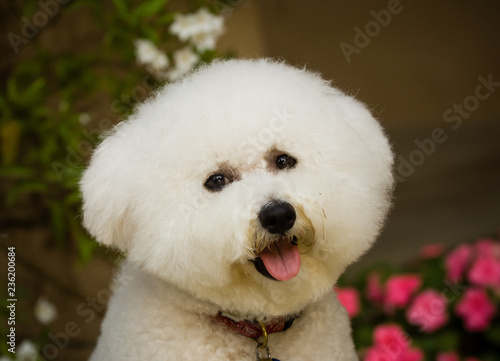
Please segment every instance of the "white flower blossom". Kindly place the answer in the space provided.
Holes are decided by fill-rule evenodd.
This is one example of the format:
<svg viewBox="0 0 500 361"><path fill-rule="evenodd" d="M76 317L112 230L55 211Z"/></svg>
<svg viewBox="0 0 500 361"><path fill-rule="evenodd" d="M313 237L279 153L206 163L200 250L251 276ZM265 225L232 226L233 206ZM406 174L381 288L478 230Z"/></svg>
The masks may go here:
<svg viewBox="0 0 500 361"><path fill-rule="evenodd" d="M175 67L168 72L167 76L170 81L176 80L189 72L199 60L199 56L189 47L184 48L179 50L175 52L173 56L175 64Z"/></svg>
<svg viewBox="0 0 500 361"><path fill-rule="evenodd" d="M16 360L19 361L36 361L38 354L36 347L35 347L34 343L29 340L25 340L18 346L17 350L16 354L17 354Z"/></svg>
<svg viewBox="0 0 500 361"><path fill-rule="evenodd" d="M176 16L174 21L169 28L171 33L178 36L181 41L185 41L187 40L198 32L196 21L192 15L184 15L180 14Z"/></svg>
<svg viewBox="0 0 500 361"><path fill-rule="evenodd" d="M54 304L50 302L44 297L40 297L37 301L34 308L34 313L35 317L41 324L46 325L54 321L57 317L58 313L56 308Z"/></svg>
<svg viewBox="0 0 500 361"><path fill-rule="evenodd" d="M134 42L136 56L138 64L147 64L151 63L156 56L158 52L158 50L154 44L150 40L146 39L135 39Z"/></svg>
<svg viewBox="0 0 500 361"><path fill-rule="evenodd" d="M213 34L205 33L198 33L191 38L191 42L195 45L198 50L202 52L207 50L211 50L215 49L216 42L217 40L217 36Z"/></svg>
<svg viewBox="0 0 500 361"><path fill-rule="evenodd" d="M169 29L171 33L177 35L181 41L186 41L188 40L196 46L199 51L211 50L215 48L215 44L218 37L224 32L224 18L219 15L215 15L205 8L200 8L196 13L185 15L178 15L172 24Z"/></svg>
<svg viewBox="0 0 500 361"><path fill-rule="evenodd" d="M224 29L224 21L223 17L219 15L215 15L203 7L198 10L194 15L195 20L197 24L198 31L199 33L216 34L221 35Z"/></svg>
<svg viewBox="0 0 500 361"><path fill-rule="evenodd" d="M156 71L161 71L167 68L169 65L168 57L155 46L150 40L146 39L135 39L134 42L137 61L140 64L150 66Z"/></svg>
<svg viewBox="0 0 500 361"><path fill-rule="evenodd" d="M154 71L160 72L166 69L169 65L168 56L167 58L166 54L161 53L156 56L150 64Z"/></svg>

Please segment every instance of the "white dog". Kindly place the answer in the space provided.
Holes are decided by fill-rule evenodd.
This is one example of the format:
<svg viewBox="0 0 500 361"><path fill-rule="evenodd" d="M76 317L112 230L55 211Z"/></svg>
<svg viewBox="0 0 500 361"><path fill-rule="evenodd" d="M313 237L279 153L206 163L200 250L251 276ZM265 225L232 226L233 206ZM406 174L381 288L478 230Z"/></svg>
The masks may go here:
<svg viewBox="0 0 500 361"><path fill-rule="evenodd" d="M389 206L393 180L391 172L392 152L381 127L362 104L334 88L316 74L268 60L247 61L233 60L205 66L179 82L167 86L139 108L128 120L119 124L96 150L81 182L84 201L84 224L100 243L119 248L127 255L117 280L92 361L143 360L264 360L270 356L283 361L357 360L347 314L331 289L345 268L367 250L379 233Z"/></svg>

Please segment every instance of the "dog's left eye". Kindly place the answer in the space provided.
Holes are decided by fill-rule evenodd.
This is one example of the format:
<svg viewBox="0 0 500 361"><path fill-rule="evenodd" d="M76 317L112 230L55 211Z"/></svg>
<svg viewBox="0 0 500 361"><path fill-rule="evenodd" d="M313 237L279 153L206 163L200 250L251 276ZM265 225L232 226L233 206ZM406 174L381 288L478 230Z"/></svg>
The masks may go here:
<svg viewBox="0 0 500 361"><path fill-rule="evenodd" d="M222 174L213 174L215 175L211 175L205 182L204 185L208 190L216 192L220 191L228 184L232 182L229 178Z"/></svg>
<svg viewBox="0 0 500 361"><path fill-rule="evenodd" d="M281 170L293 168L296 164L297 163L296 159L286 154L282 154L278 156L277 157L275 163L277 168Z"/></svg>

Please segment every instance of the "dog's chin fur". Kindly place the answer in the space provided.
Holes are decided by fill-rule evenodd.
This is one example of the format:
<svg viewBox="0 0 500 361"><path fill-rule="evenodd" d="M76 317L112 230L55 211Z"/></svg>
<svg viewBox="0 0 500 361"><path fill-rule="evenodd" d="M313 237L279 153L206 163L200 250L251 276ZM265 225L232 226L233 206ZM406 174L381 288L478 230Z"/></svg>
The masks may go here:
<svg viewBox="0 0 500 361"><path fill-rule="evenodd" d="M318 325L316 341L324 340L324 345L317 345L316 360L329 360L338 351L338 359L355 359L345 314L332 296L332 287L345 268L369 248L380 231L390 204L392 154L381 127L362 104L331 86L316 74L267 60L249 61L233 60L202 67L192 75L161 90L107 136L96 150L81 182L84 204L84 225L101 244L120 248L128 259L117 282L123 284L112 299L98 348L92 360L123 360L111 351L119 349L123 339L141 337L149 341L149 346L134 344L125 347L147 347L139 353L149 360L160 360L163 351L154 352L155 343L171 334L170 327L188 328L178 318L194 320L206 331L204 342L209 350L202 358L212 360L223 354L231 360L253 359L247 353L246 340L227 338L241 346L220 351L225 343L211 334L213 326L202 317L224 311L243 319L267 320L279 316L299 315L306 321L314 308ZM300 273L286 282L270 279L256 269L254 262L261 252L282 237L288 237L299 246L301 261ZM274 200L290 203L296 213L295 223L285 234L271 234L259 223L258 214L265 205ZM171 325L160 325L137 310L142 301L160 316L169 308ZM224 174L231 183L215 191L207 189L205 181L213 174ZM327 341L328 317L337 317L336 334L341 324L348 336L332 336L337 341ZM291 361L310 354L294 351L286 336L300 331L287 331L276 338L292 348L283 352ZM291 169L277 169L274 161L278 154L287 154L297 160ZM133 273L141 282L121 282ZM183 359L200 359L198 354L186 352ZM136 312L142 315L141 321L128 314ZM132 318L139 326L127 328ZM332 351L333 344L341 349ZM186 338L185 347L192 341Z"/></svg>

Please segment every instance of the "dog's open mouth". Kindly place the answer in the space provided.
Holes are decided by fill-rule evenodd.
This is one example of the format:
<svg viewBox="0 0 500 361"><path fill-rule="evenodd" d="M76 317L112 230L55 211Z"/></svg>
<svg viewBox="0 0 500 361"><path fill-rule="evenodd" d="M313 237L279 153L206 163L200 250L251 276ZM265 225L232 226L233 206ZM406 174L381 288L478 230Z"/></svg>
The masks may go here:
<svg viewBox="0 0 500 361"><path fill-rule="evenodd" d="M277 281L286 281L295 277L299 272L301 264L301 259L297 243L297 239L294 235L292 238L283 236L262 251L253 261L256 269L264 276Z"/></svg>

